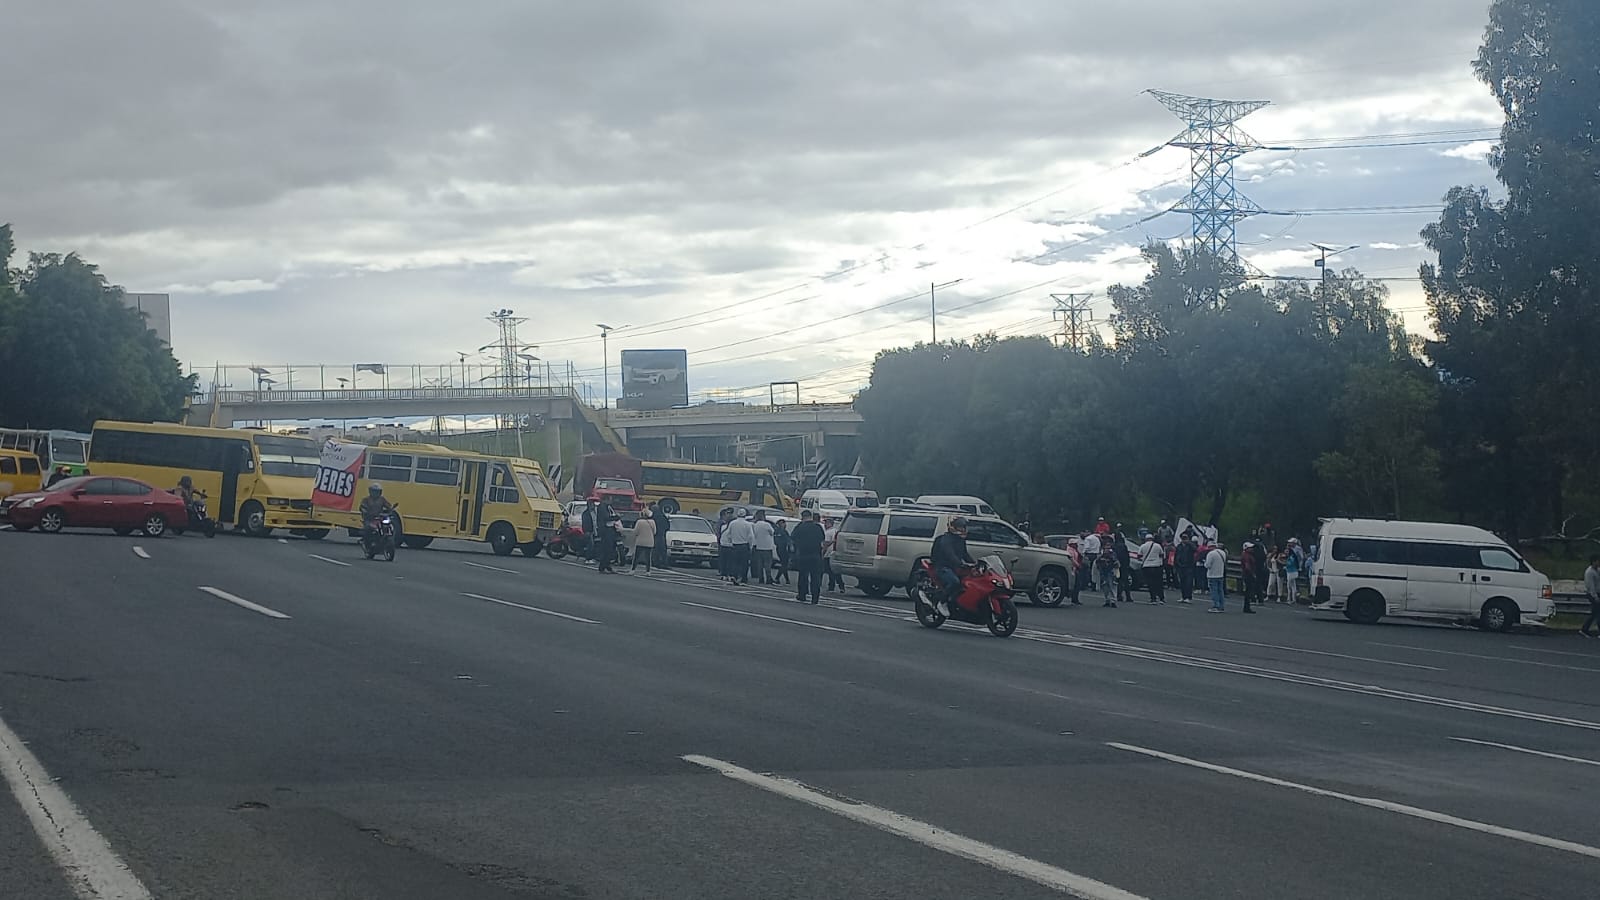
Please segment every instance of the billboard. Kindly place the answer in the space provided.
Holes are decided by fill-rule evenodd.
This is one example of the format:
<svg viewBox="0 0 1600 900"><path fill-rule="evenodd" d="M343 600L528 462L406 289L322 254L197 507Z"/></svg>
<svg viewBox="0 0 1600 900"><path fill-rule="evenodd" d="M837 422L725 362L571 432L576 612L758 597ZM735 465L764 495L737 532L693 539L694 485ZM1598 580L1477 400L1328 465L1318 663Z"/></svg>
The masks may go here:
<svg viewBox="0 0 1600 900"><path fill-rule="evenodd" d="M687 366L687 350L623 350L620 355L622 382L619 408L633 410L662 410L688 404Z"/></svg>

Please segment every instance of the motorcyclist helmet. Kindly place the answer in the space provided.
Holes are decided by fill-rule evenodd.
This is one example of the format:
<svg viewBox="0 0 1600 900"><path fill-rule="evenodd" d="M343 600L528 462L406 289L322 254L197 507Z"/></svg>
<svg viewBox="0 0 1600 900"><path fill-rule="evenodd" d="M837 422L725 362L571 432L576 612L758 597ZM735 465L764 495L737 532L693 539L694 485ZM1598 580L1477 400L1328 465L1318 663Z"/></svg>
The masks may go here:
<svg viewBox="0 0 1600 900"><path fill-rule="evenodd" d="M947 528L950 532L958 534L965 535L968 529L968 521L965 517L959 516L955 516L949 522Z"/></svg>
<svg viewBox="0 0 1600 900"><path fill-rule="evenodd" d="M379 496L383 493L383 488L381 484L376 482L374 482L369 485L369 494L372 496Z"/></svg>
<svg viewBox="0 0 1600 900"><path fill-rule="evenodd" d="M192 488L192 478L188 475L180 476L180 479L178 483L181 488Z"/></svg>

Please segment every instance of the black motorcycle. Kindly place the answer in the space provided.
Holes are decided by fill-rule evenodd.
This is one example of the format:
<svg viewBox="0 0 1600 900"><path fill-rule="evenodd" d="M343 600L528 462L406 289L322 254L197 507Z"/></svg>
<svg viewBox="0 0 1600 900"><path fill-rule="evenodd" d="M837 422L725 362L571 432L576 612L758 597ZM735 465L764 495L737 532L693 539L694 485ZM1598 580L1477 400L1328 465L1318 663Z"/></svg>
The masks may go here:
<svg viewBox="0 0 1600 900"><path fill-rule="evenodd" d="M193 530L209 538L214 538L216 534L216 523L209 515L205 501L206 495L198 491L186 502L186 509L189 521L183 526L169 525L170 530L176 535L181 535L187 530Z"/></svg>
<svg viewBox="0 0 1600 900"><path fill-rule="evenodd" d="M366 559L370 560L382 554L391 563L395 558L397 545L394 513L387 512L369 520L361 538L361 546Z"/></svg>

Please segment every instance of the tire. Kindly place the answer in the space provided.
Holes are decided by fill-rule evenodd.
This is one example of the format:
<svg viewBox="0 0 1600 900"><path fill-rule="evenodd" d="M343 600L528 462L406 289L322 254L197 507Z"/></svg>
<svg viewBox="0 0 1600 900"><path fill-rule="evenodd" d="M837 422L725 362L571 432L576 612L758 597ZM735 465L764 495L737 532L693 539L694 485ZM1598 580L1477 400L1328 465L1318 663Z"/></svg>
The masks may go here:
<svg viewBox="0 0 1600 900"><path fill-rule="evenodd" d="M153 539L158 539L164 536L167 530L167 525L165 517L159 513L150 513L143 522L142 529L145 535Z"/></svg>
<svg viewBox="0 0 1600 900"><path fill-rule="evenodd" d="M1009 597L1002 601L1002 615L998 620L992 618L988 624L988 628L994 636L1003 638L1010 637L1015 631L1018 624L1018 612L1015 604Z"/></svg>
<svg viewBox="0 0 1600 900"><path fill-rule="evenodd" d="M216 537L216 526L214 521L208 519L203 528L204 536L209 539Z"/></svg>
<svg viewBox="0 0 1600 900"><path fill-rule="evenodd" d="M929 629L936 629L942 626L947 619L926 598L932 584L926 576L919 572L908 584L907 591L912 598L915 614L920 624Z"/></svg>
<svg viewBox="0 0 1600 900"><path fill-rule="evenodd" d="M407 536L403 538L403 545L409 549L420 550L428 548L432 543L434 538L430 536Z"/></svg>
<svg viewBox="0 0 1600 900"><path fill-rule="evenodd" d="M255 537L269 537L272 530L265 525L265 508L258 502L253 500L247 502L240 508L239 517L239 528L249 535Z"/></svg>
<svg viewBox="0 0 1600 900"><path fill-rule="evenodd" d="M395 559L396 555L397 544L394 540L390 540L385 547L385 560L392 563Z"/></svg>
<svg viewBox="0 0 1600 900"><path fill-rule="evenodd" d="M65 526L65 520L64 515L60 509L53 508L42 511L38 524L40 531L49 534L59 534Z"/></svg>
<svg viewBox="0 0 1600 900"><path fill-rule="evenodd" d="M566 557L569 551L567 544L563 541L549 543L545 549L548 557L554 560L560 560Z"/></svg>
<svg viewBox="0 0 1600 900"><path fill-rule="evenodd" d="M542 542L535 540L518 546L524 557L531 558L536 558L544 550L545 546Z"/></svg>
<svg viewBox="0 0 1600 900"><path fill-rule="evenodd" d="M514 530L508 525L502 522L494 524L488 531L488 543L496 556L509 556L516 547L516 538Z"/></svg>
<svg viewBox="0 0 1600 900"><path fill-rule="evenodd" d="M876 598L881 598L887 596L893 588L892 583L865 579L858 579L858 587L865 595Z"/></svg>
<svg viewBox="0 0 1600 900"><path fill-rule="evenodd" d="M1061 569L1047 568L1040 571L1037 581L1028 594L1033 605L1051 608L1060 607L1067 598L1067 575Z"/></svg>
<svg viewBox="0 0 1600 900"><path fill-rule="evenodd" d="M1364 588L1353 593L1348 600L1345 615L1350 621L1362 624L1376 624L1386 612L1386 604L1381 594L1369 588Z"/></svg>
<svg viewBox="0 0 1600 900"><path fill-rule="evenodd" d="M371 560L375 558L377 550L364 541L361 544L361 548L364 555L367 560Z"/></svg>
<svg viewBox="0 0 1600 900"><path fill-rule="evenodd" d="M326 538L332 529L306 529L301 532L301 536L307 540L320 541Z"/></svg>
<svg viewBox="0 0 1600 900"><path fill-rule="evenodd" d="M112 530L119 536L128 536L133 533L134 529L130 527L116 527ZM182 533L179 529L174 529L175 533L180 534Z"/></svg>
<svg viewBox="0 0 1600 900"><path fill-rule="evenodd" d="M674 498L668 497L659 501L658 505L662 512L671 515L679 513L681 509L680 504Z"/></svg>
<svg viewBox="0 0 1600 900"><path fill-rule="evenodd" d="M1520 611L1515 603L1505 598L1493 598L1485 603L1480 613L1477 624L1481 630L1509 633L1516 627L1520 619Z"/></svg>

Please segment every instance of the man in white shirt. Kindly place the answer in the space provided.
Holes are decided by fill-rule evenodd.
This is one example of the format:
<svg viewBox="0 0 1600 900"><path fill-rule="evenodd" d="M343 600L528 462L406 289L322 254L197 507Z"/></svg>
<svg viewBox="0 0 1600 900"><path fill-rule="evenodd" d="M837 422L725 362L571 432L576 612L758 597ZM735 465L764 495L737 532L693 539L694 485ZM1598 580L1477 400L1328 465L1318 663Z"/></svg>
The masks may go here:
<svg viewBox="0 0 1600 900"><path fill-rule="evenodd" d="M1141 573L1145 580L1150 596L1150 604L1155 605L1164 605L1164 587L1165 549L1155 535L1149 535L1137 550L1141 568Z"/></svg>
<svg viewBox="0 0 1600 900"><path fill-rule="evenodd" d="M1095 564L1101 554L1101 539L1099 534L1092 531L1083 537L1081 544L1082 555L1087 564L1083 575L1088 581L1089 590L1095 589Z"/></svg>
<svg viewBox="0 0 1600 900"><path fill-rule="evenodd" d="M1213 543L1205 558L1204 563L1212 604L1209 613L1225 613L1225 577L1226 555L1222 545L1220 541Z"/></svg>
<svg viewBox="0 0 1600 900"><path fill-rule="evenodd" d="M732 580L740 584L748 584L754 532L748 509L740 509L738 516L728 526L730 542L734 553L732 575Z"/></svg>
<svg viewBox="0 0 1600 900"><path fill-rule="evenodd" d="M752 543L752 573L760 584L774 584L772 557L776 547L773 524L766 520L765 510L757 510L752 525L753 536Z"/></svg>

